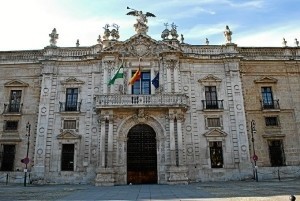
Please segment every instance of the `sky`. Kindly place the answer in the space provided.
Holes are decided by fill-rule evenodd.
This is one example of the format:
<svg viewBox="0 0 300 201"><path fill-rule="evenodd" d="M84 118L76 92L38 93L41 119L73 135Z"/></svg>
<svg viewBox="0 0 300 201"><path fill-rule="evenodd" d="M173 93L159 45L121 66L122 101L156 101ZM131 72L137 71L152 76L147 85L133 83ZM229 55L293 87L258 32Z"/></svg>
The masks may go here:
<svg viewBox="0 0 300 201"><path fill-rule="evenodd" d="M132 9L153 13L156 17L148 19L149 30L147 34L155 40L161 40L161 33L165 28L164 23L175 24L179 35L183 34L185 43L196 45L204 45L207 37L211 45L221 45L226 43L223 33L227 24L233 33L232 42L242 47L281 47L284 37L288 46L295 47L295 38L300 39L300 0L44 0L43 0L0 0L0 51L42 49L49 45L51 31L56 28L59 38L56 46L63 47L75 47L78 38L81 46L91 46L97 44L97 39L99 35L103 36L105 24L119 24L120 40L125 41L136 33L133 26L137 19L133 16L126 15L130 10L126 9L128 5Z"/></svg>

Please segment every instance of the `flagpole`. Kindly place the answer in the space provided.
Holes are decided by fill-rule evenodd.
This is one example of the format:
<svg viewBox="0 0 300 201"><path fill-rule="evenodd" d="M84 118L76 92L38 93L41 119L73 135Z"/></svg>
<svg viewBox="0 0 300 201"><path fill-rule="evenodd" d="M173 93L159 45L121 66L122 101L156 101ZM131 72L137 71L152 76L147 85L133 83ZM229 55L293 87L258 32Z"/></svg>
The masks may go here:
<svg viewBox="0 0 300 201"><path fill-rule="evenodd" d="M141 76L140 79L140 94L142 94L142 87ZM141 57L139 57L139 69L138 69L140 72L141 73L140 69L140 65Z"/></svg>

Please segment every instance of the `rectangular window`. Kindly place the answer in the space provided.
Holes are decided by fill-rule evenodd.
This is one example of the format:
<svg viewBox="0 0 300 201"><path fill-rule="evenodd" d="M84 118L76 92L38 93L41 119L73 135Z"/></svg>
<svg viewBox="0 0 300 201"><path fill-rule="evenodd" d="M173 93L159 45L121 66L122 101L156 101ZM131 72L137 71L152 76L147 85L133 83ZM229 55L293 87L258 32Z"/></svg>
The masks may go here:
<svg viewBox="0 0 300 201"><path fill-rule="evenodd" d="M0 152L1 164L1 171L13 171L14 167L15 151L15 145L3 145L3 150L1 154Z"/></svg>
<svg viewBox="0 0 300 201"><path fill-rule="evenodd" d="M61 170L64 171L73 171L74 169L74 144L62 144L62 148L61 163Z"/></svg>
<svg viewBox="0 0 300 201"><path fill-rule="evenodd" d="M274 109L274 104L273 95L271 87L263 87L261 88L262 98L263 108L266 109Z"/></svg>
<svg viewBox="0 0 300 201"><path fill-rule="evenodd" d="M142 94L146 95L151 94L151 76L150 72L141 72L141 78L135 82L132 86L132 94L137 94L135 95ZM133 76L135 72L132 72L132 76Z"/></svg>
<svg viewBox="0 0 300 201"><path fill-rule="evenodd" d="M76 129L76 120L64 120L63 129Z"/></svg>
<svg viewBox="0 0 300 201"><path fill-rule="evenodd" d="M269 150L269 154L270 158L271 166L283 166L285 164L285 160L283 147L282 140L270 140L269 142L268 140Z"/></svg>
<svg viewBox="0 0 300 201"><path fill-rule="evenodd" d="M218 109L218 105L217 96L216 86L205 86L205 103L206 107L204 108L209 109Z"/></svg>
<svg viewBox="0 0 300 201"><path fill-rule="evenodd" d="M66 98L65 111L77 111L77 106L78 102L77 104L78 98L78 88L67 88L66 93Z"/></svg>
<svg viewBox="0 0 300 201"><path fill-rule="evenodd" d="M212 168L223 168L223 159L222 142L220 141L212 141L214 142L209 142L210 153L211 165Z"/></svg>
<svg viewBox="0 0 300 201"><path fill-rule="evenodd" d="M221 127L221 123L220 118L207 118L207 127Z"/></svg>
<svg viewBox="0 0 300 201"><path fill-rule="evenodd" d="M18 121L6 121L5 126L5 130L8 131L17 131L18 129Z"/></svg>
<svg viewBox="0 0 300 201"><path fill-rule="evenodd" d="M278 117L276 116L272 117L265 117L265 125L268 126L279 126L279 124Z"/></svg>
<svg viewBox="0 0 300 201"><path fill-rule="evenodd" d="M9 112L20 112L21 100L22 91L20 90L12 90L11 93L10 98L9 109L8 107Z"/></svg>

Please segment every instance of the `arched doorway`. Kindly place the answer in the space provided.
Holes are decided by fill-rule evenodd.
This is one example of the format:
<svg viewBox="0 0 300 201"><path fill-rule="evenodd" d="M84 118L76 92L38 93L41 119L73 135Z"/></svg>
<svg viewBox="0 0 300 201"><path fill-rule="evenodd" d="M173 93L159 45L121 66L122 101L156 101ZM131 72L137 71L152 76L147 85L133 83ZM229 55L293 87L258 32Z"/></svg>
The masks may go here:
<svg viewBox="0 0 300 201"><path fill-rule="evenodd" d="M138 184L157 184L157 163L156 140L156 134L152 127L145 124L139 124L132 127L129 131L128 135L127 148L127 183Z"/></svg>

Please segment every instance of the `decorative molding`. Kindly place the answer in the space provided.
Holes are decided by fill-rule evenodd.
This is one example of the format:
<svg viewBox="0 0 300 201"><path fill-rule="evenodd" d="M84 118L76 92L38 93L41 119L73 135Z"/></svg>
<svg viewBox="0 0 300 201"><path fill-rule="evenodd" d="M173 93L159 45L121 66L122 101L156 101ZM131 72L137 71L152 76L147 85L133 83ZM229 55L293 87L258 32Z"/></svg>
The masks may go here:
<svg viewBox="0 0 300 201"><path fill-rule="evenodd" d="M56 139L63 140L76 140L81 139L81 135L76 134L74 131L70 130L66 130L64 131L56 137L58 138Z"/></svg>
<svg viewBox="0 0 300 201"><path fill-rule="evenodd" d="M14 80L7 82L3 85L6 87L28 87L29 85L29 84L19 80Z"/></svg>
<svg viewBox="0 0 300 201"><path fill-rule="evenodd" d="M208 75L203 78L198 80L198 82L203 84L208 83L220 83L222 80L219 78L211 74Z"/></svg>
<svg viewBox="0 0 300 201"><path fill-rule="evenodd" d="M62 86L63 85L83 85L85 82L78 79L74 77L70 77L66 79L67 80L61 81Z"/></svg>
<svg viewBox="0 0 300 201"><path fill-rule="evenodd" d="M226 137L228 134L225 132L217 128L213 128L215 129L212 129L202 135L206 136L204 137Z"/></svg>
<svg viewBox="0 0 300 201"><path fill-rule="evenodd" d="M259 79L253 81L256 83L276 83L279 81L276 79L271 77L265 76L267 77L263 77Z"/></svg>

